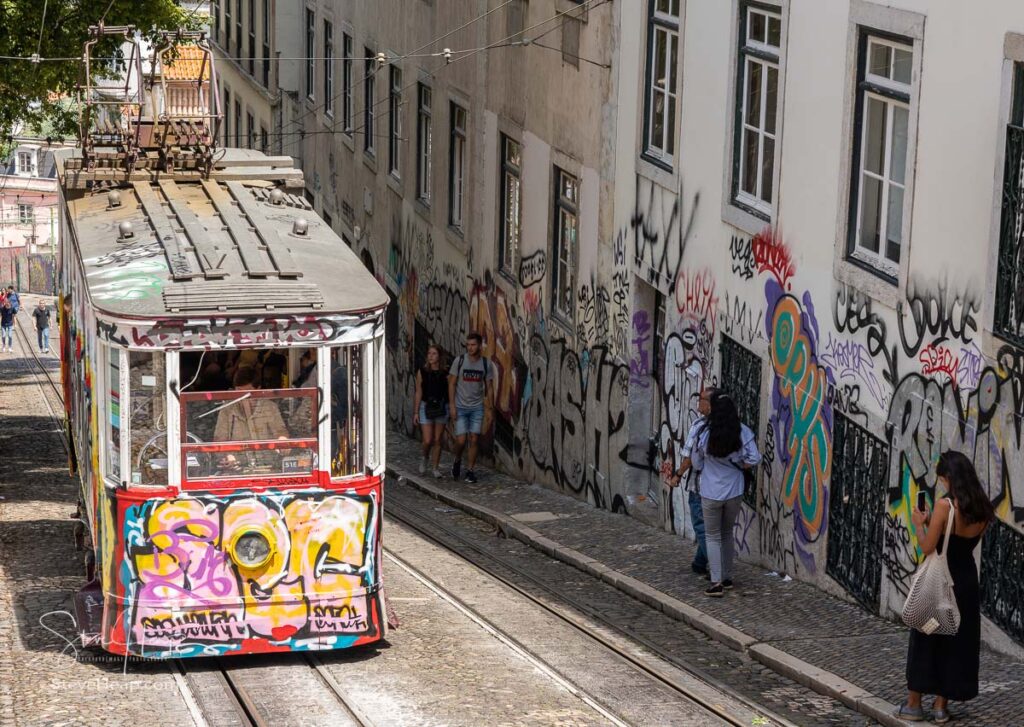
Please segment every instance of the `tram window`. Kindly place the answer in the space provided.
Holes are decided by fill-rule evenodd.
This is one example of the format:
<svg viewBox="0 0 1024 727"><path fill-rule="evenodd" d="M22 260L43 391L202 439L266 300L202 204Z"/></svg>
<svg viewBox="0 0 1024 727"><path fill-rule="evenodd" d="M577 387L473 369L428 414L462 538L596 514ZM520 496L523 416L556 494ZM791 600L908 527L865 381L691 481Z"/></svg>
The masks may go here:
<svg viewBox="0 0 1024 727"><path fill-rule="evenodd" d="M362 422L363 418L361 389L362 385L363 347L358 346L333 347L330 356L331 370L330 374L331 470L332 477L342 477L358 474L362 471L364 455Z"/></svg>
<svg viewBox="0 0 1024 727"><path fill-rule="evenodd" d="M107 425L107 440L108 444L107 453L107 472L109 477L116 482L120 482L121 473L120 469L121 406L120 387L120 349L108 349L109 362L108 373L109 391Z"/></svg>
<svg viewBox="0 0 1024 727"><path fill-rule="evenodd" d="M130 351L129 355L130 411L129 431L131 446L131 485L165 486L167 482L167 435L165 358L163 352L150 352Z"/></svg>
<svg viewBox="0 0 1024 727"><path fill-rule="evenodd" d="M203 392L190 390L182 392L182 446L186 473L189 480L218 478L227 479L276 475L298 476L312 473L315 466L317 445L316 404L318 393L316 386L294 389L280 388L287 379L283 354L280 368L272 358L264 357L262 367L257 364L259 355L234 358L225 368L232 373L232 386L229 390ZM276 383L276 388L259 388L261 383Z"/></svg>

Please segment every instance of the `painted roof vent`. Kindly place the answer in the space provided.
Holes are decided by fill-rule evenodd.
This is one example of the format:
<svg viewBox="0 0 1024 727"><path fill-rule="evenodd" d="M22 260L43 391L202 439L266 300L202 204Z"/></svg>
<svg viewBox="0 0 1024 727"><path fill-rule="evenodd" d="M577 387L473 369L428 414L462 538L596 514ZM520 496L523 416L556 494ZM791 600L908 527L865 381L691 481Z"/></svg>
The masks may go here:
<svg viewBox="0 0 1024 727"><path fill-rule="evenodd" d="M295 236L306 236L308 232L308 224L307 219L301 218L294 219L292 231Z"/></svg>
<svg viewBox="0 0 1024 727"><path fill-rule="evenodd" d="M284 203L285 195L283 191L279 188L273 188L269 194L269 198L270 204L275 206L279 206Z"/></svg>
<svg viewBox="0 0 1024 727"><path fill-rule="evenodd" d="M122 205L120 192L115 189L111 189L107 194L108 209L118 208Z"/></svg>
<svg viewBox="0 0 1024 727"><path fill-rule="evenodd" d="M129 240L134 237L134 232L132 223L126 220L121 222L118 227L119 233L119 240L124 241Z"/></svg>

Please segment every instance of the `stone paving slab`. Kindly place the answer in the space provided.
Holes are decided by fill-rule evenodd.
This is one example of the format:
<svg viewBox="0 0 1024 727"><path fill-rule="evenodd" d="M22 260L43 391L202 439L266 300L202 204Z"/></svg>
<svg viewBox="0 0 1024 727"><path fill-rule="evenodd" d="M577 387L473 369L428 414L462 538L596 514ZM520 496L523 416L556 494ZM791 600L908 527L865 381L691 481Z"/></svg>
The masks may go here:
<svg viewBox="0 0 1024 727"><path fill-rule="evenodd" d="M735 579L738 588L723 599L709 599L702 594L706 582L689 571L695 547L690 541L642 523L639 519L600 510L567 495L478 466L478 485L418 475L419 442L397 432L388 432L388 467L393 475L404 477L415 488L490 522L508 534L613 585L670 616L686 622L735 649L742 650L762 663L887 725L904 725L892 715L904 695L907 629L805 583L783 579L754 564L738 562ZM983 647L981 671L981 696L968 704L952 704L961 725L1020 725L1024 698L1024 663Z"/></svg>

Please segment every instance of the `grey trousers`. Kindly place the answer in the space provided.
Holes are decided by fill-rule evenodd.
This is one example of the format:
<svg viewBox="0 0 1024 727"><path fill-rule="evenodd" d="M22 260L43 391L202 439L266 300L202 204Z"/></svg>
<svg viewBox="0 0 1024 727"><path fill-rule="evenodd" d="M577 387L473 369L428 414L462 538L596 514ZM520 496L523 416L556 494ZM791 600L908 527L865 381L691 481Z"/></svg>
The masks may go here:
<svg viewBox="0 0 1024 727"><path fill-rule="evenodd" d="M707 551L712 584L732 579L732 568L735 555L734 526L741 508L742 495L724 501L702 498L702 505L704 516Z"/></svg>

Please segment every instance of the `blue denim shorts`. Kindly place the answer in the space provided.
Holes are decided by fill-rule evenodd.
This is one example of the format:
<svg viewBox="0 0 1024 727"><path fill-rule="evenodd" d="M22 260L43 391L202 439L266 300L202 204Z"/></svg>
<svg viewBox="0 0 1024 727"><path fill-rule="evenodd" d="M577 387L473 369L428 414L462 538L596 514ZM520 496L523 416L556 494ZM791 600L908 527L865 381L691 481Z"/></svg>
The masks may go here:
<svg viewBox="0 0 1024 727"><path fill-rule="evenodd" d="M445 402L443 413L438 417L431 419L426 416L426 405L425 401L421 401L419 411L419 420L421 424L446 424L448 420L448 404Z"/></svg>
<svg viewBox="0 0 1024 727"><path fill-rule="evenodd" d="M457 415L455 427L455 436L461 436L467 434L480 434L482 430L484 415L484 410L483 406L467 408L457 406L456 411Z"/></svg>

